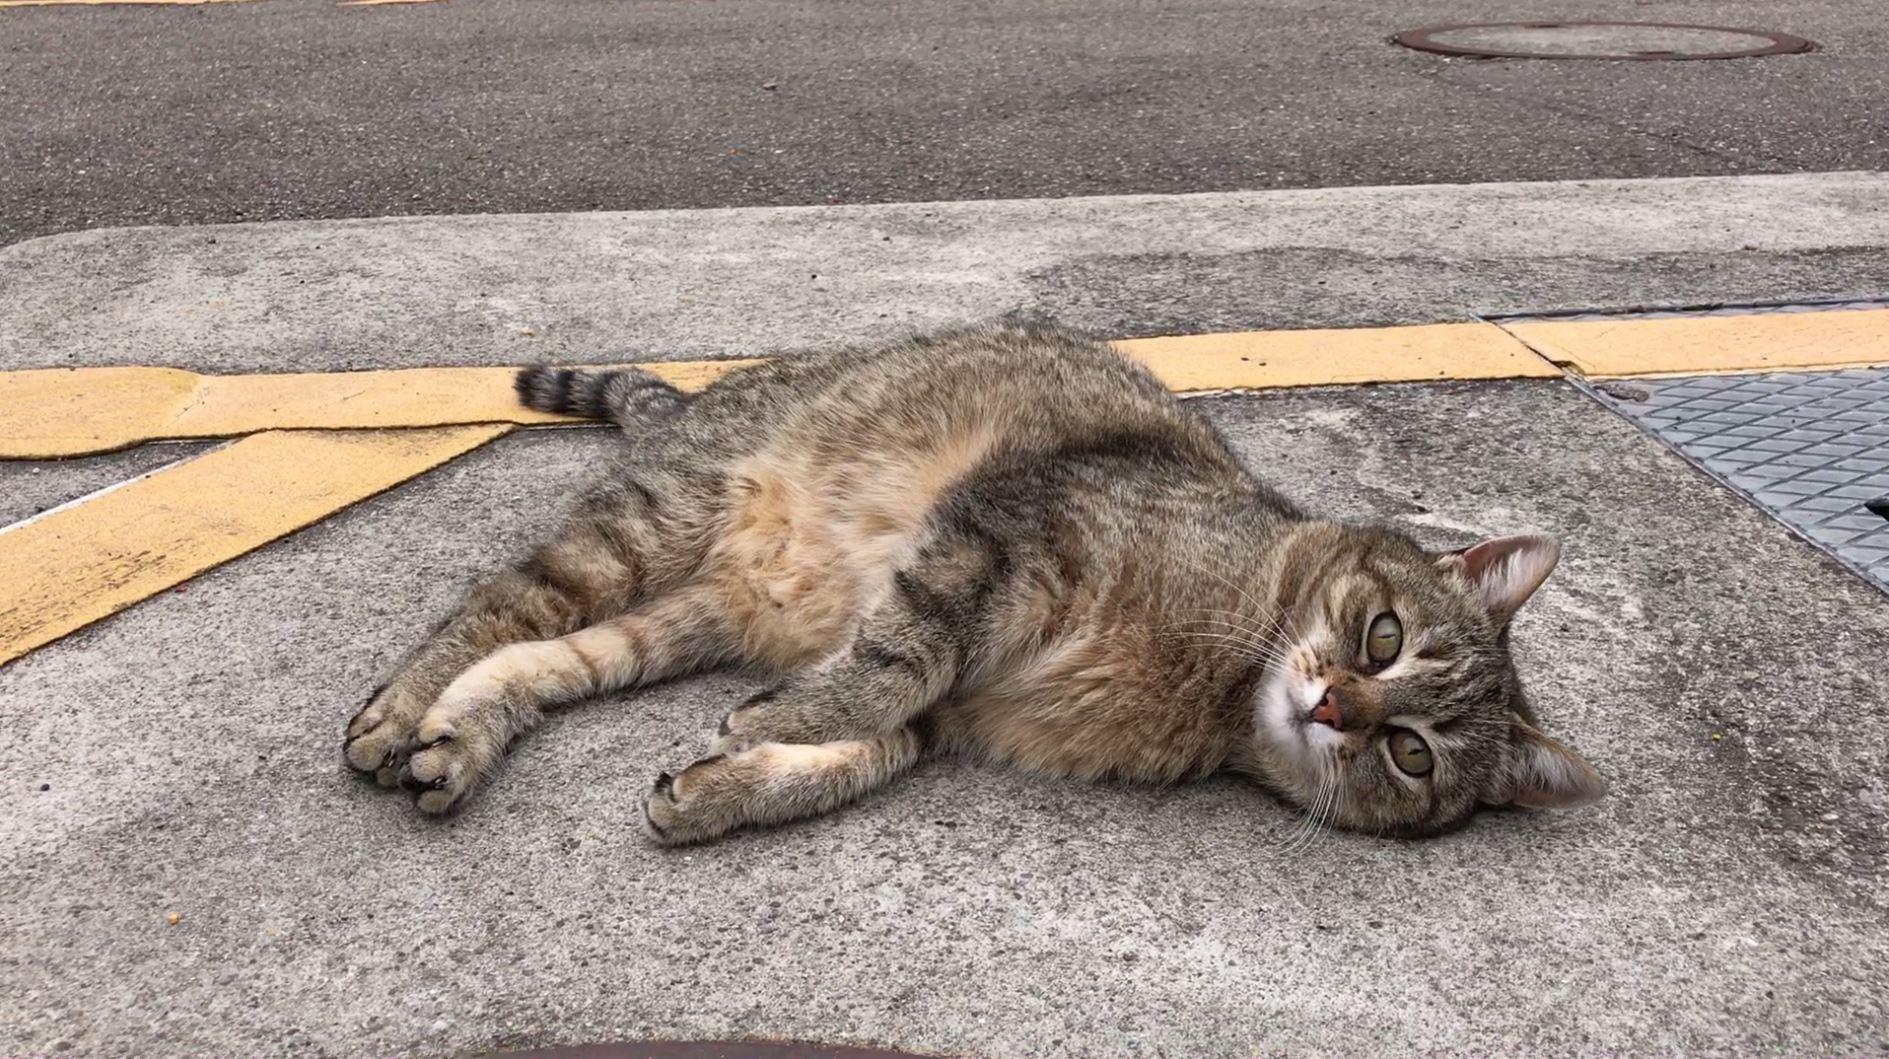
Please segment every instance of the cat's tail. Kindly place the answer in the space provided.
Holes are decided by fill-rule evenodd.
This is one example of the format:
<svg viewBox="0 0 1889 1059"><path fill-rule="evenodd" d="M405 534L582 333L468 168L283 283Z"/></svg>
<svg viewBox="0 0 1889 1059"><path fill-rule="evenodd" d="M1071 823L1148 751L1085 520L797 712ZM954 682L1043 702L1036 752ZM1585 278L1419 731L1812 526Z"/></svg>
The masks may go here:
<svg viewBox="0 0 1889 1059"><path fill-rule="evenodd" d="M543 365L524 368L517 374L514 385L522 403L533 410L613 421L626 429L680 412L690 398L654 374L640 368L593 370L558 368Z"/></svg>

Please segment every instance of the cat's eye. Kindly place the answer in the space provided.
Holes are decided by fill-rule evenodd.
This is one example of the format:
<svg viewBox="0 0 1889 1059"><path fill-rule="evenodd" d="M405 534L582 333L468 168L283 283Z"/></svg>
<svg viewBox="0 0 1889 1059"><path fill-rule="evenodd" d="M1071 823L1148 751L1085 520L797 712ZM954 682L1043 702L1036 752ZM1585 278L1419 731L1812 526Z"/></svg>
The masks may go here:
<svg viewBox="0 0 1889 1059"><path fill-rule="evenodd" d="M1369 660L1376 665L1386 665L1397 657L1403 645L1403 631L1401 623L1395 614L1386 612L1373 620L1367 632L1366 653Z"/></svg>
<svg viewBox="0 0 1889 1059"><path fill-rule="evenodd" d="M1396 729L1389 737L1388 744L1392 760L1401 771L1412 776L1428 775L1433 766L1432 754L1426 742L1414 732L1404 729Z"/></svg>

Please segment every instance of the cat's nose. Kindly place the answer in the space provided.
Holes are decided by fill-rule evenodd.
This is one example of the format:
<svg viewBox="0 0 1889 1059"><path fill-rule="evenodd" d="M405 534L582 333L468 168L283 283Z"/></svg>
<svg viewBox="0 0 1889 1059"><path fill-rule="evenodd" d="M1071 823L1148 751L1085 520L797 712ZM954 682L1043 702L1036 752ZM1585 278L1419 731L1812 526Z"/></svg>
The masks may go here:
<svg viewBox="0 0 1889 1059"><path fill-rule="evenodd" d="M1343 731L1343 715L1336 698L1335 689L1328 687L1319 703L1312 709L1310 717L1313 722L1324 724L1336 730Z"/></svg>

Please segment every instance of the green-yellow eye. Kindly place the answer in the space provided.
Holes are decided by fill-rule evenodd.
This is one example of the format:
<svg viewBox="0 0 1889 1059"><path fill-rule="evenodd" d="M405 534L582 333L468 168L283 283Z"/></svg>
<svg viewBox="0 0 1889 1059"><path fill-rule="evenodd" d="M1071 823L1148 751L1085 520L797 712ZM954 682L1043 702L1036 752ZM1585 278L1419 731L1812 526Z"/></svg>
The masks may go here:
<svg viewBox="0 0 1889 1059"><path fill-rule="evenodd" d="M1425 741L1415 733L1406 729L1395 729L1390 735L1388 743L1392 759L1400 770L1411 776L1422 776L1428 774L1433 766L1432 754Z"/></svg>
<svg viewBox="0 0 1889 1059"><path fill-rule="evenodd" d="M1387 612L1376 617L1369 626L1366 644L1366 653L1371 662L1380 666L1388 664L1398 656L1402 648L1403 630L1399 619L1393 614Z"/></svg>

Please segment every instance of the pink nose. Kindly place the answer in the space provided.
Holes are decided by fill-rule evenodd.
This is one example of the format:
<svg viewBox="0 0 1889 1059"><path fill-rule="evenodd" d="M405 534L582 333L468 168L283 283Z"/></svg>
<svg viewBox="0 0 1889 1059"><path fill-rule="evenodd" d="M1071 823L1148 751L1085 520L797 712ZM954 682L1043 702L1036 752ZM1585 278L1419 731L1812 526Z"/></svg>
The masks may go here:
<svg viewBox="0 0 1889 1059"><path fill-rule="evenodd" d="M1313 709L1310 716L1312 721L1327 725L1335 730L1343 731L1343 716L1336 700L1334 691L1328 688L1323 698Z"/></svg>

